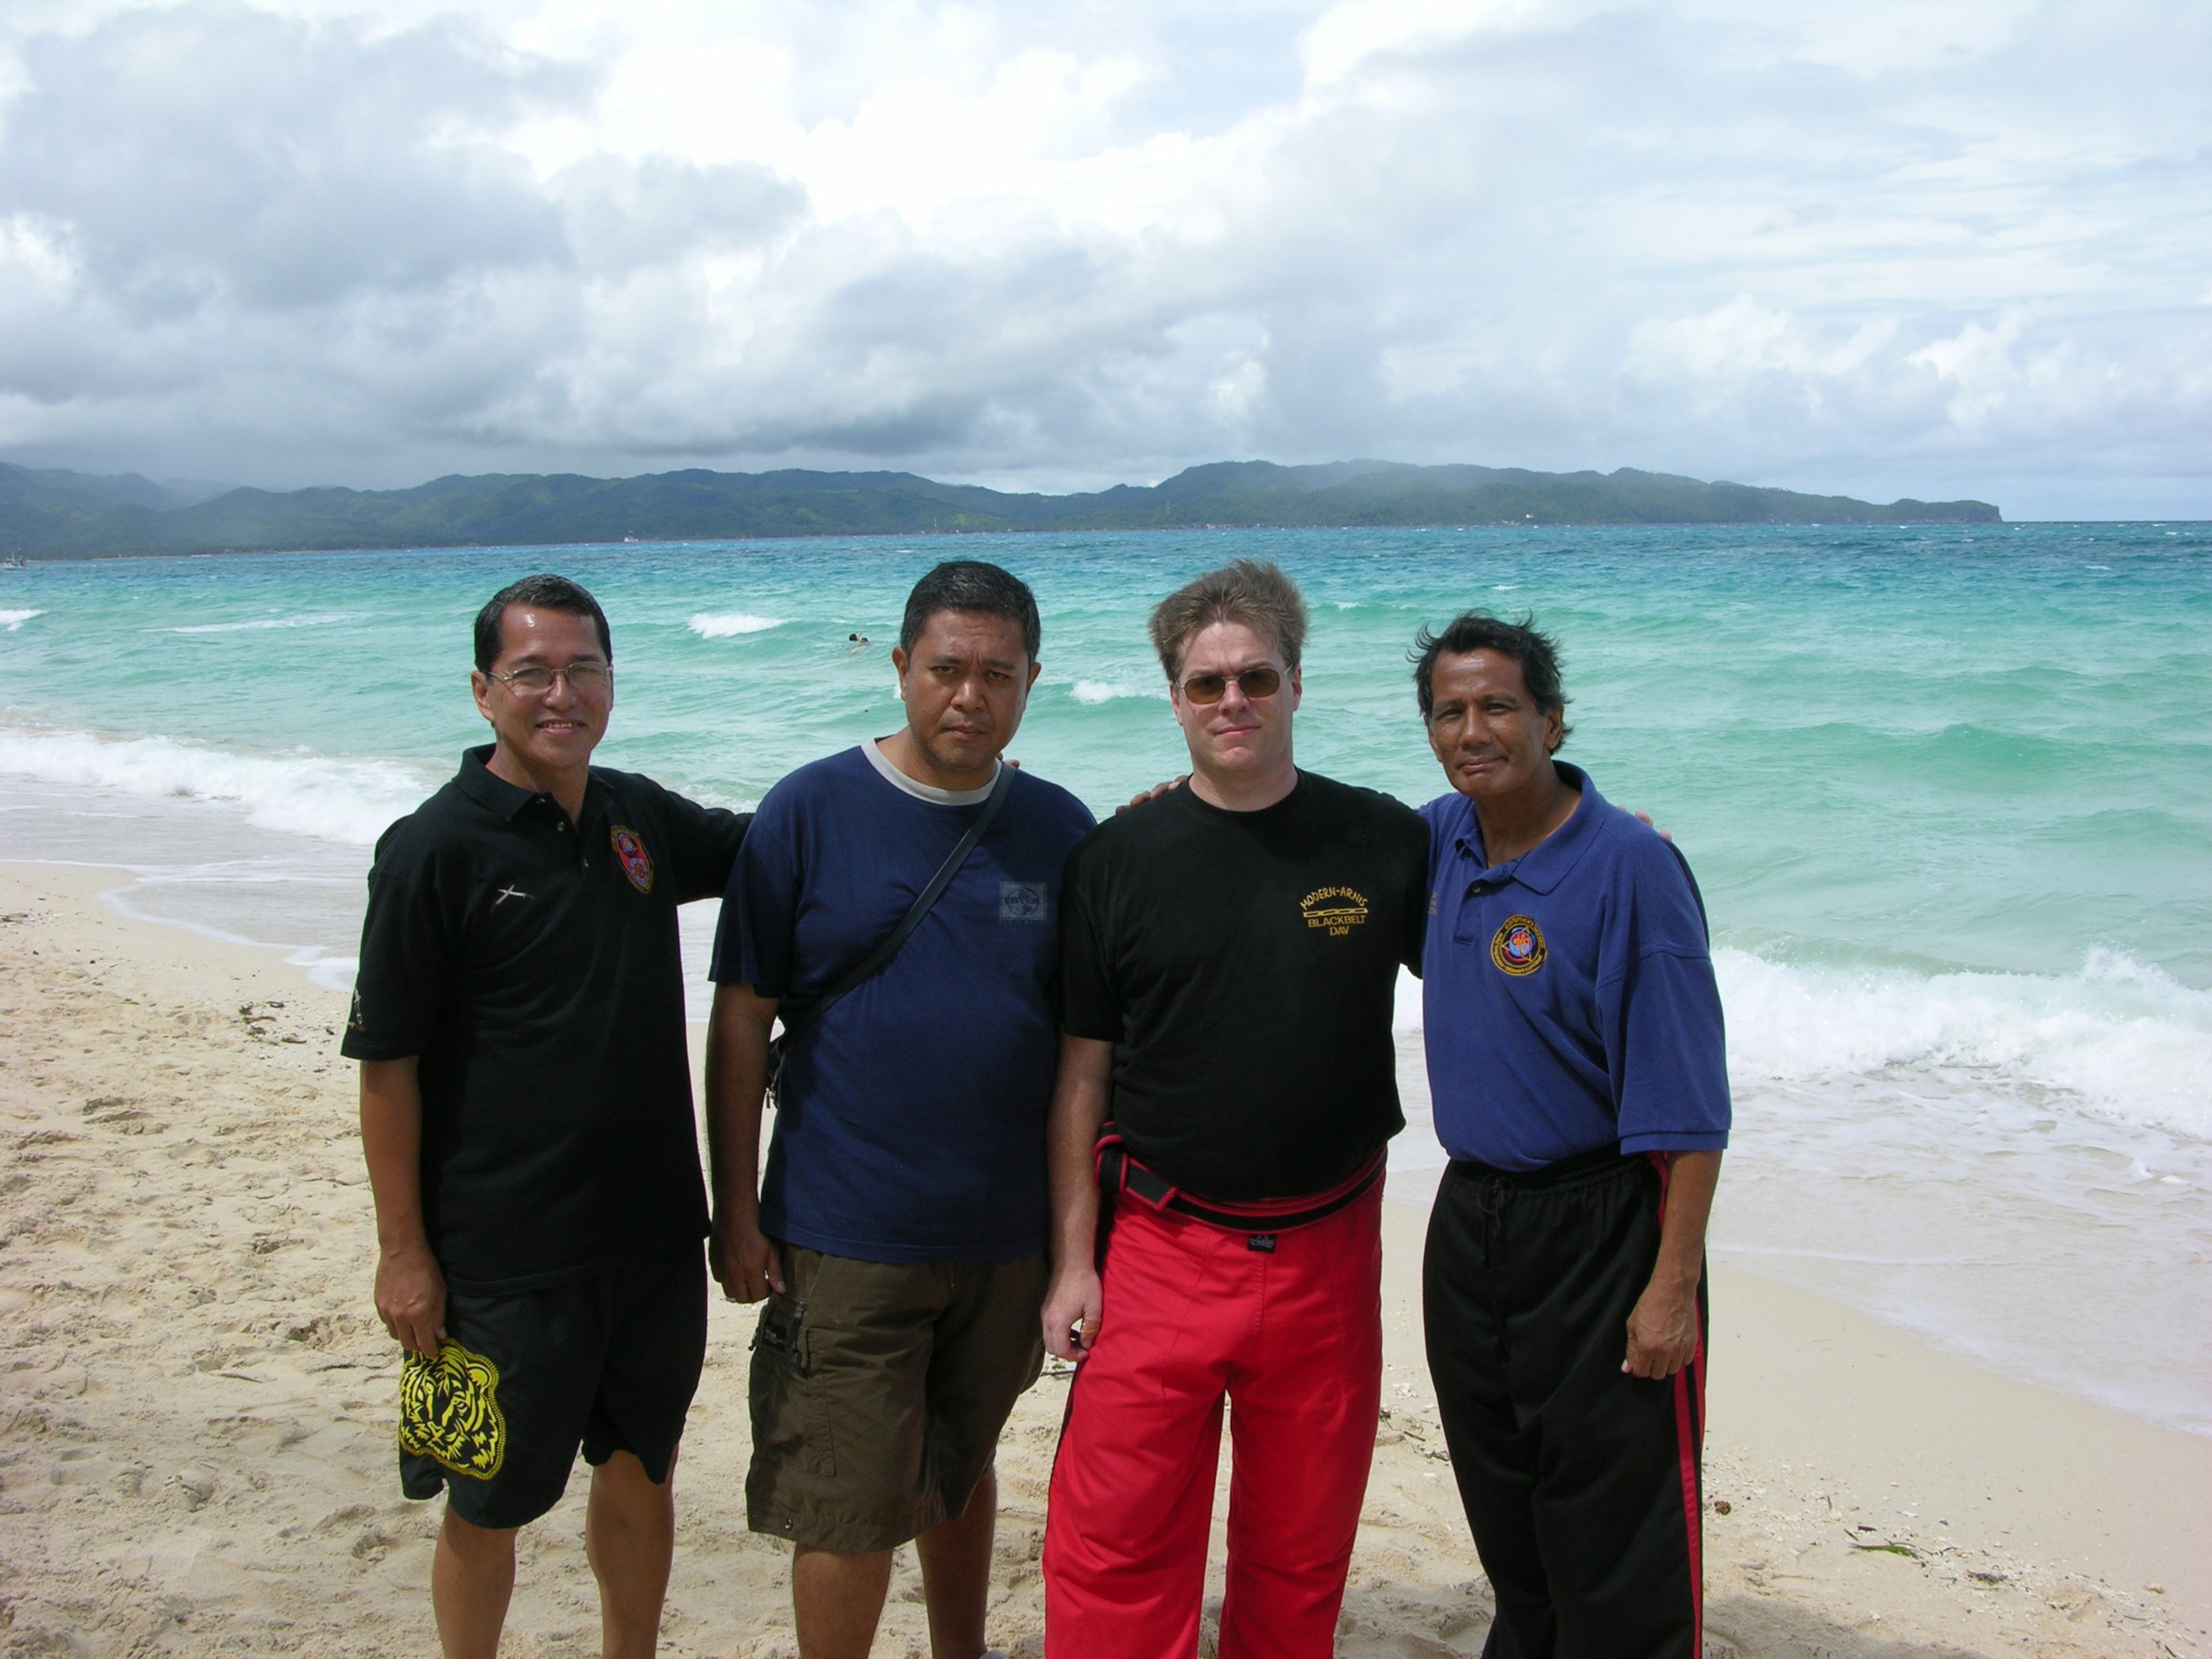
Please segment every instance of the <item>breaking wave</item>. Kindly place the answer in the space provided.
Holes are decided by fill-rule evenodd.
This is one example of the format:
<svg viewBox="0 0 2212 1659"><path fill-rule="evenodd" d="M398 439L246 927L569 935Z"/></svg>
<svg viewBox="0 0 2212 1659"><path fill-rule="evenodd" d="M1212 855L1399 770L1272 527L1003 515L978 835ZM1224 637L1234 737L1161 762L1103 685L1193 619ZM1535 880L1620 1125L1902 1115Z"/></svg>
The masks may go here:
<svg viewBox="0 0 2212 1659"><path fill-rule="evenodd" d="M1161 695L1160 687L1148 680L1140 684L1125 681L1107 681L1079 678L1070 687L1070 695L1075 702L1087 706L1098 706L1120 699L1137 697L1154 697Z"/></svg>
<svg viewBox="0 0 2212 1659"><path fill-rule="evenodd" d="M355 619L353 613L316 612L296 615L174 626L169 631L180 634L207 634L288 629L331 626Z"/></svg>
<svg viewBox="0 0 2212 1659"><path fill-rule="evenodd" d="M161 736L107 738L79 731L0 729L0 769L52 783L108 790L138 797L191 799L231 803L258 827L353 845L370 845L390 822L418 806L437 782L430 773L394 762L341 759L311 755L255 755Z"/></svg>
<svg viewBox="0 0 2212 1659"><path fill-rule="evenodd" d="M1778 964L1742 950L1719 949L1715 957L1728 1021L1731 1072L1737 1080L1800 1081L1911 1070L1970 1073L2023 1094L2065 1096L2106 1117L2212 1141L2212 995L2114 949L2089 950L2079 971L2062 975L1960 972L1942 974L1834 970Z"/></svg>
<svg viewBox="0 0 2212 1659"><path fill-rule="evenodd" d="M703 639L714 640L763 632L782 626L784 619L770 618L743 612L695 613L687 621L690 630Z"/></svg>
<svg viewBox="0 0 2212 1659"><path fill-rule="evenodd" d="M1814 967L1778 962L1725 946L1714 953L1727 1022L1730 1074L1738 1090L1763 1082L1802 1085L1895 1077L1915 1071L2083 1109L2116 1121L2212 1141L2212 993L2190 987L2161 969L2106 948L2091 949L2078 972L2056 975L1967 972L1937 974ZM1400 987L1395 1023L1401 1033L1420 1028L1418 993L1409 977Z"/></svg>

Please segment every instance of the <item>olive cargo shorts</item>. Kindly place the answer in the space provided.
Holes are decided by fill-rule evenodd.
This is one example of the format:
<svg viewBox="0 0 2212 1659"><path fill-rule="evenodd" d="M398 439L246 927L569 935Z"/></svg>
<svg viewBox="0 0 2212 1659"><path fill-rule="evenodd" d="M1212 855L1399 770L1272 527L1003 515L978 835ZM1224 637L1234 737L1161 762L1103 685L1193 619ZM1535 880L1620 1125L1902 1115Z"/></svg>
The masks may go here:
<svg viewBox="0 0 2212 1659"><path fill-rule="evenodd" d="M964 1512L976 1485L992 1464L1000 1432L1018 1397L1038 1379L1042 1363L1040 1317L1048 1270L1041 1252L1009 1263L874 1263L780 1245L787 1289L764 1305L753 1343L749 1391L754 1450L746 1487L749 1528L813 1547L857 1554L890 1549Z"/></svg>

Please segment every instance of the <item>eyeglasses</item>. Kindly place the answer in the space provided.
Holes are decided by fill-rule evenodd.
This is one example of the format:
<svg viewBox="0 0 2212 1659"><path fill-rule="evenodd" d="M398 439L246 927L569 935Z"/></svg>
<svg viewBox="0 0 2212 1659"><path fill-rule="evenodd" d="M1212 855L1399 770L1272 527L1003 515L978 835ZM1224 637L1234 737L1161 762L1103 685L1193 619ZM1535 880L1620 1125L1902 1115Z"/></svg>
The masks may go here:
<svg viewBox="0 0 2212 1659"><path fill-rule="evenodd" d="M501 682L514 695L528 696L542 695L551 689L557 680L564 679L571 690L580 695L601 695L611 689L613 679L611 664L584 660L558 669L532 664L503 673L487 670L487 678Z"/></svg>
<svg viewBox="0 0 2212 1659"><path fill-rule="evenodd" d="M1210 705L1220 702L1232 679L1248 701L1256 701L1274 695L1280 687L1282 672L1270 665L1245 670L1233 677L1218 673L1202 673L1187 677L1179 683L1183 696L1193 704Z"/></svg>

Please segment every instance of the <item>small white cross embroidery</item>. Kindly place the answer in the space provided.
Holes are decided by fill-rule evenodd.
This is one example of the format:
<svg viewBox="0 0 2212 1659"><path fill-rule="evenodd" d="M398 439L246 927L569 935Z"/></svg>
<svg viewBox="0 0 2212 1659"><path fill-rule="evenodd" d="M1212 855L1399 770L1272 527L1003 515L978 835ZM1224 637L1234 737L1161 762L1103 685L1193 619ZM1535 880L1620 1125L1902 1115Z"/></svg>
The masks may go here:
<svg viewBox="0 0 2212 1659"><path fill-rule="evenodd" d="M528 900L534 896L526 892L511 886L500 890L495 899L493 908L496 909L502 903L509 898Z"/></svg>

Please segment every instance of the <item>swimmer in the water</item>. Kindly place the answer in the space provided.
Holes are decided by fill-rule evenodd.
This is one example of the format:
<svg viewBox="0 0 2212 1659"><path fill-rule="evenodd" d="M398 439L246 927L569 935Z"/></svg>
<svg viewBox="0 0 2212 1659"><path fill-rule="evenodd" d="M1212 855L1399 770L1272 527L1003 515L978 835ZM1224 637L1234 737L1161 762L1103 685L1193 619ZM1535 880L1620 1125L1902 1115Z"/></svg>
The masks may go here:
<svg viewBox="0 0 2212 1659"><path fill-rule="evenodd" d="M849 641L855 649L864 648L871 643L867 636L856 632L849 634Z"/></svg>

